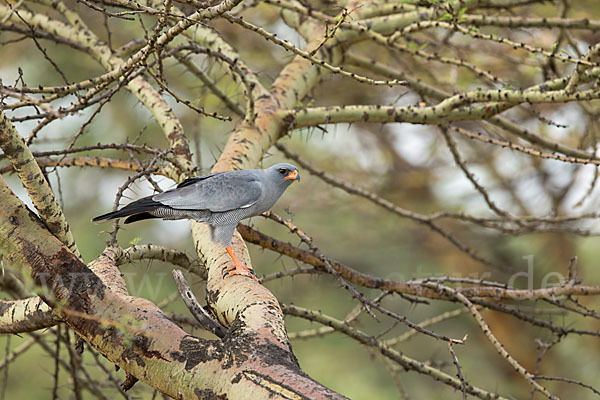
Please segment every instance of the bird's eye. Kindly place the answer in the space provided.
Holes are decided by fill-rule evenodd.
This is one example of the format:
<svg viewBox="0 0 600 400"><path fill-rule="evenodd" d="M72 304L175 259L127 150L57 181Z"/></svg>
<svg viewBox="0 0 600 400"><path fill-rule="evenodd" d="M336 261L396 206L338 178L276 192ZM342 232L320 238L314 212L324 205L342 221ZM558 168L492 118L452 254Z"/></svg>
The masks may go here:
<svg viewBox="0 0 600 400"><path fill-rule="evenodd" d="M287 173L287 169L283 168L280 168L278 171L280 172L278 173L285 174Z"/></svg>

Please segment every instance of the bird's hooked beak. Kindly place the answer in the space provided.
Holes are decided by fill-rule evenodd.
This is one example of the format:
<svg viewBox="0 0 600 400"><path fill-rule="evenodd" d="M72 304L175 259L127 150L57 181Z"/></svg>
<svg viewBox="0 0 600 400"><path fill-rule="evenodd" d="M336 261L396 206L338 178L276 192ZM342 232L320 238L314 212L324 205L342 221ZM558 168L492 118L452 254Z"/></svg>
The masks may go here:
<svg viewBox="0 0 600 400"><path fill-rule="evenodd" d="M300 181L300 177L298 171L299 170L292 170L294 171L290 171L285 177L285 179L290 180L295 180Z"/></svg>

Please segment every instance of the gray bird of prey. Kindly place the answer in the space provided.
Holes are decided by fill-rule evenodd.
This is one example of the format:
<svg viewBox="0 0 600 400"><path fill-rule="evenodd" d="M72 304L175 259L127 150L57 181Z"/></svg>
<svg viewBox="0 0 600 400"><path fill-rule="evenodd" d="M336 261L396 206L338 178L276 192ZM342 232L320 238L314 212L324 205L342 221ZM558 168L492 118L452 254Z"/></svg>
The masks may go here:
<svg viewBox="0 0 600 400"><path fill-rule="evenodd" d="M223 246L235 264L227 269L225 275L234 274L249 276L256 279L253 271L238 260L232 248L232 237L238 223L243 219L258 215L270 209L293 181L300 180L298 169L291 164L279 163L265 169L238 170L218 173L186 179L175 188L134 201L121 209L95 217L93 222L125 217L125 223L154 218L161 218L165 220L190 219L210 224L211 230L211 239L218 245Z"/></svg>

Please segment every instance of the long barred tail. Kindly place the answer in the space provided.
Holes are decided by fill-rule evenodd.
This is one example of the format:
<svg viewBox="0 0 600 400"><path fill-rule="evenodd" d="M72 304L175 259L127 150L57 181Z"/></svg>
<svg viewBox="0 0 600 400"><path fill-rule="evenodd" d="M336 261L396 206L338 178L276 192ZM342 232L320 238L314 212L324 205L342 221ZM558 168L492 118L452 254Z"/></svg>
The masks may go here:
<svg viewBox="0 0 600 400"><path fill-rule="evenodd" d="M92 221L96 222L118 218L129 217L124 221L126 224L141 220L155 218L159 218L156 216L150 213L160 208L166 208L163 204L157 202L153 200L151 195L131 203L121 209L98 216L92 219Z"/></svg>

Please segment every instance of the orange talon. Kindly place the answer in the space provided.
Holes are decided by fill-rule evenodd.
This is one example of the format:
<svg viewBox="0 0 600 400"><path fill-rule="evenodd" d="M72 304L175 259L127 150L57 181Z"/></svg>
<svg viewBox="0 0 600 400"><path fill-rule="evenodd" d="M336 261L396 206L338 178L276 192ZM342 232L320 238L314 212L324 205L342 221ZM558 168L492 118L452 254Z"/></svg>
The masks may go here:
<svg viewBox="0 0 600 400"><path fill-rule="evenodd" d="M258 282L259 281L255 274L253 270L240 262L234 252L232 246L225 247L227 252L230 256L234 263L234 265L230 265L226 266L223 270L223 278L229 275L237 275L246 276L251 278Z"/></svg>

